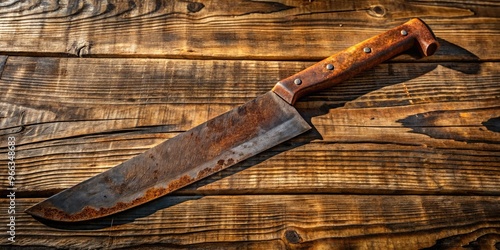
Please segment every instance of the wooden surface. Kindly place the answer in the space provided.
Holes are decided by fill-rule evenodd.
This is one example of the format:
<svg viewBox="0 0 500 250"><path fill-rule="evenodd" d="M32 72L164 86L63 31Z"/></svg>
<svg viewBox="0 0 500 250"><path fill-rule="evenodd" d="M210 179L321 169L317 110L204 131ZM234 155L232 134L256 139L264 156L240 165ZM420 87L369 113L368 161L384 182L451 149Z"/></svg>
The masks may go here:
<svg viewBox="0 0 500 250"><path fill-rule="evenodd" d="M16 138L16 236L14 245L3 232L0 247L101 248L287 249L500 249L500 49L500 4L495 1L266 1L14 1L0 2L0 156L2 195L0 199L0 220L5 226L9 221L7 137ZM298 101L297 108L313 126L313 130L170 195L123 213L86 223L64 224L37 220L22 212L27 207L130 158L163 141L268 91L279 80L305 68L314 62L406 21L412 17L421 17L434 31L442 46L435 56L418 60L413 50L335 87Z"/></svg>

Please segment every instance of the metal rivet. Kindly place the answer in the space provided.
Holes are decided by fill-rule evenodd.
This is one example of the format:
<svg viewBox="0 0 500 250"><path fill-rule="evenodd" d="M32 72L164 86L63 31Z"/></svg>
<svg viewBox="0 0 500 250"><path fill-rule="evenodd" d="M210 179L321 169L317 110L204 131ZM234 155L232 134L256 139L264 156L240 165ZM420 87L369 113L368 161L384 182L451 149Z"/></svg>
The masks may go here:
<svg viewBox="0 0 500 250"><path fill-rule="evenodd" d="M371 48L367 47L363 48L363 51L366 53L370 53L371 52Z"/></svg>
<svg viewBox="0 0 500 250"><path fill-rule="evenodd" d="M302 82L303 81L299 78L298 78L294 80L294 82L296 85L300 85Z"/></svg>
<svg viewBox="0 0 500 250"><path fill-rule="evenodd" d="M334 68L333 64L327 64L326 67L326 69L331 70L335 69Z"/></svg>
<svg viewBox="0 0 500 250"><path fill-rule="evenodd" d="M401 35L406 36L408 35L408 32L405 30L401 30L400 34L401 32Z"/></svg>

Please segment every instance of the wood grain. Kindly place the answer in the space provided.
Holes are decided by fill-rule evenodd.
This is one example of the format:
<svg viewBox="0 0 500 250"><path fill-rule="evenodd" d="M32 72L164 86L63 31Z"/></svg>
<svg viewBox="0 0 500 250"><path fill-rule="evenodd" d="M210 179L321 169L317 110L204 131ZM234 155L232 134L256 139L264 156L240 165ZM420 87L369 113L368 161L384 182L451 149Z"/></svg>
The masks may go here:
<svg viewBox="0 0 500 250"><path fill-rule="evenodd" d="M463 63L399 63L384 64L336 87L303 99L297 106L314 127L313 131L274 148L183 190L183 194L302 193L342 193L475 194L498 195L500 181L498 172L500 134L494 129L498 126L500 89L497 84L498 62L477 64ZM0 122L3 141L8 136L16 136L19 191L27 194L48 195L73 185L105 170L175 135L268 91L278 79L306 67L309 63L301 62L206 60L37 58L10 56L7 61L0 82L0 90L6 94L1 99L4 115ZM6 172L0 172L0 180L6 181Z"/></svg>
<svg viewBox="0 0 500 250"><path fill-rule="evenodd" d="M494 249L500 242L500 224L498 213L500 201L499 197L483 196L416 196L331 195L239 195L235 196L168 196L129 211L104 219L78 224L44 224L21 212L24 209L41 199L17 199L16 238L19 246L38 246L86 249L104 248L111 249L127 247L137 249L177 248L186 249L239 249L243 247L250 249L302 249L306 248L323 249L420 249L424 248L453 249L470 246L480 247L480 249ZM6 211L8 203L4 199L0 201L0 211ZM2 212L0 221L7 221L6 214Z"/></svg>
<svg viewBox="0 0 500 250"><path fill-rule="evenodd" d="M16 136L16 244L8 244L6 232L0 241L0 248L129 249L491 249L500 249L500 95L499 76L500 4L496 1L444 0L312 1L188 0L184 1L7 0L0 3L0 166L7 166L7 137ZM416 61L416 51L410 51L331 89L303 98L296 107L315 128L311 131L175 193L111 217L83 223L67 224L36 220L22 211L55 193L97 174L157 144L270 90L277 81L293 74L332 54L398 25L414 17L421 17L434 31L441 45L437 55ZM7 167L0 172L0 222L8 224Z"/></svg>
<svg viewBox="0 0 500 250"><path fill-rule="evenodd" d="M311 60L320 60L334 53L400 24L413 17L422 17L432 28L445 46L438 54L428 59L434 61L455 60L498 60L500 56L496 41L500 40L498 3L493 1L385 1L295 1L287 0L265 1L229 0L217 1L118 1L114 0L100 1L71 1L67 0L27 1L12 0L0 5L0 54L93 56L98 57L155 57L178 58L217 58ZM397 60L412 60L411 56L403 56Z"/></svg>

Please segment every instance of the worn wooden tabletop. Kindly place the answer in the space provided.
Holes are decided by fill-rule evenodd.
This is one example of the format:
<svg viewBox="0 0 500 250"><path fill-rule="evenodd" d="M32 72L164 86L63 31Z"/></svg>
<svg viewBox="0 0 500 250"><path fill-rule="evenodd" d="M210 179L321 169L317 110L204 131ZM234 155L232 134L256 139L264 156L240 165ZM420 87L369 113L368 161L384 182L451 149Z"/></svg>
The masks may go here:
<svg viewBox="0 0 500 250"><path fill-rule="evenodd" d="M0 181L3 195L0 199L1 247L106 248L283 249L287 248L368 249L500 249L500 4L496 1L373 1L269 0L172 1L10 0L0 2ZM432 57L419 59L410 51L331 89L303 98L296 106L315 128L311 131L175 193L119 214L85 223L68 224L37 220L22 211L29 206L118 164L157 144L270 90L278 80L299 71L332 54L413 18L421 17L434 31L441 44L440 50Z"/></svg>

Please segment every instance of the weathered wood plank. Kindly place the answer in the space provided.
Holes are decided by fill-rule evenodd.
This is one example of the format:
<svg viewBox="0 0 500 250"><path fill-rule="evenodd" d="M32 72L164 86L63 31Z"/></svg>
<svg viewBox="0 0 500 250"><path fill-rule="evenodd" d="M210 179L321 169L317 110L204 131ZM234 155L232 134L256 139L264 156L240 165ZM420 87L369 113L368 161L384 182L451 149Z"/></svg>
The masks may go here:
<svg viewBox="0 0 500 250"><path fill-rule="evenodd" d="M92 248L261 249L456 249L467 248L494 249L500 247L500 98L499 73L500 4L494 1L439 1L419 0L375 1L248 1L244 0L200 1L72 1L66 0L22 1L13 0L0 3L0 153L0 166L7 166L7 136L16 137L16 244L8 245L6 233L0 244L0 249L21 246L84 249ZM436 55L415 63L412 55L402 55L339 86L303 99L297 106L314 127L312 131L166 197L111 217L79 224L66 224L37 221L21 211L46 197L101 172L175 135L268 91L276 81L300 70L318 60L405 21L411 17L422 17L434 30L442 46ZM0 221L8 224L7 167L1 173ZM19 55L54 56L107 57L99 59L24 57ZM148 57L172 59L136 59Z"/></svg>
<svg viewBox="0 0 500 250"><path fill-rule="evenodd" d="M288 0L262 1L231 0L217 1L202 0L197 2L185 1L98 1L48 0L44 1L8 1L0 6L0 54L25 54L95 56L157 57L180 58L228 58L318 60L399 24L412 17L422 17L429 23L444 45L442 51L427 60L499 60L500 54L496 41L500 40L500 9L496 1L391 1L387 0L379 1L297 1ZM412 60L407 55L399 60Z"/></svg>
<svg viewBox="0 0 500 250"><path fill-rule="evenodd" d="M486 63L411 63L383 64L339 86L304 99L298 105L300 110L313 125L315 130L268 151L184 190L185 193L301 193L305 192L346 193L385 193L498 194L500 182L498 171L500 135L498 131L500 117L498 75L498 62ZM306 67L309 63L301 62L135 59L87 59L9 57L0 80L2 113L0 121L2 146L0 154L5 153L6 136L15 136L17 141L17 182L19 191L45 195L66 188L107 169L171 137L269 90L277 80ZM7 181L6 172L0 172L2 182ZM2 158L0 164L7 165Z"/></svg>
<svg viewBox="0 0 500 250"><path fill-rule="evenodd" d="M40 200L36 199L17 198L15 220L16 246L39 246L72 248L77 249L102 248L111 249L125 247L137 249L162 248L210 249L214 248L237 249L243 247L253 249L292 249L309 247L335 249L418 249L434 247L441 249L455 249L474 245L482 249L492 249L500 243L499 197L481 196L449 196L335 195L245 195L239 196L168 196L109 218L78 224L43 224L20 211ZM7 211L10 202L6 199L0 199L0 211ZM0 213L1 222L8 223L7 213ZM7 239L3 238L1 243L5 248Z"/></svg>

